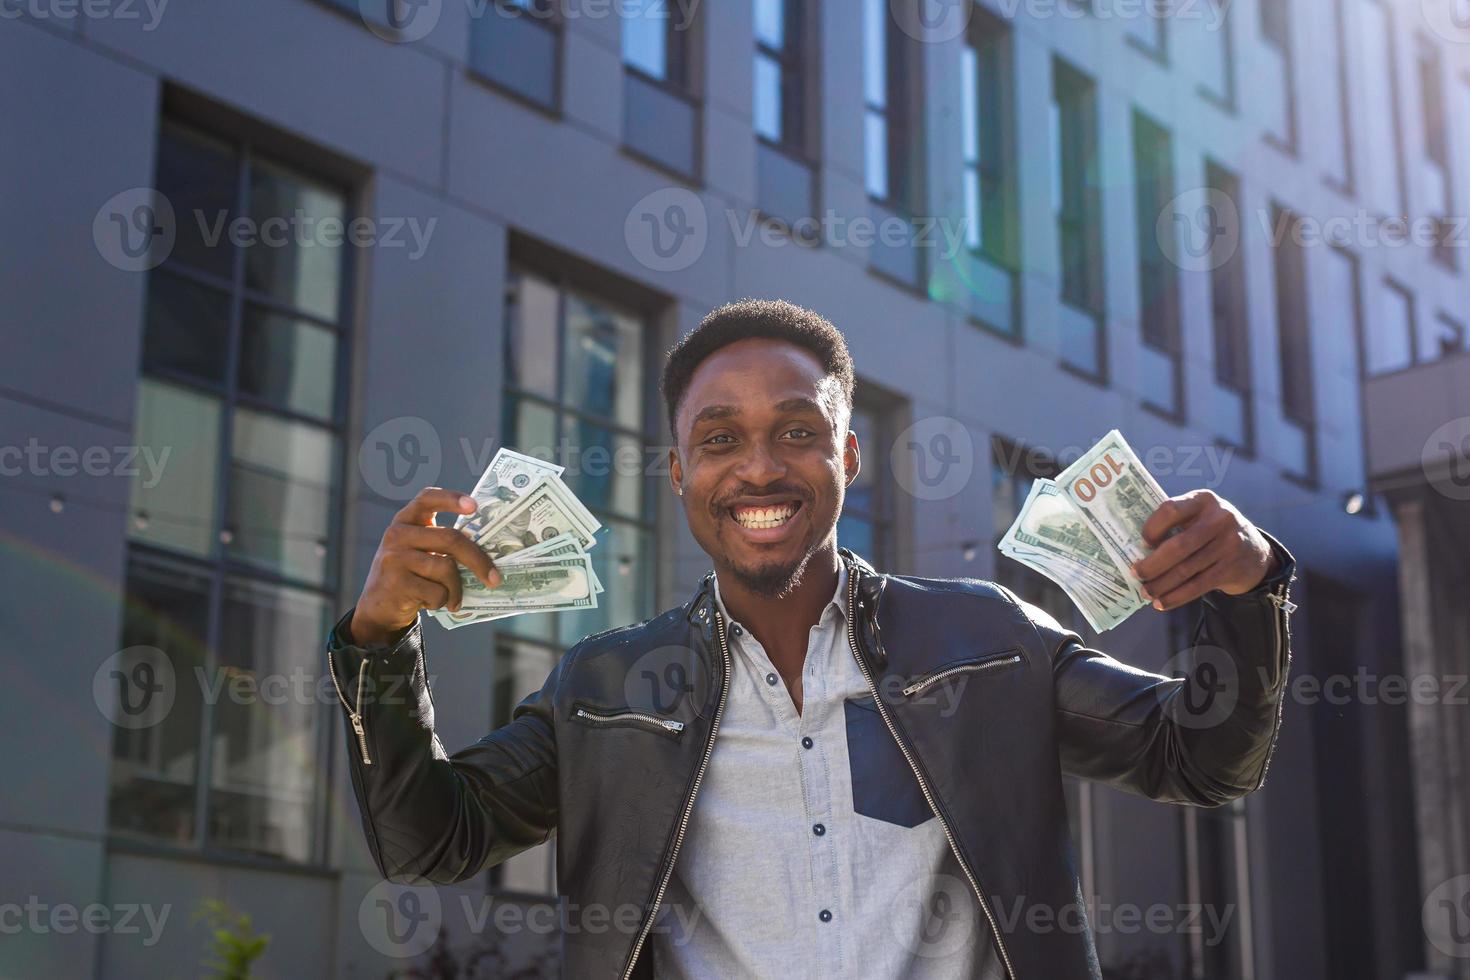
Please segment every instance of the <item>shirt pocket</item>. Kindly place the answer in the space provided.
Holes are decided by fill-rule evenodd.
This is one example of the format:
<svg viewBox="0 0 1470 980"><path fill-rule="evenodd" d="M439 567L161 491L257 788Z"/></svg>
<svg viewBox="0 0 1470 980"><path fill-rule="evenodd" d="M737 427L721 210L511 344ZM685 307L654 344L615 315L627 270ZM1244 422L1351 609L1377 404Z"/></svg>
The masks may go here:
<svg viewBox="0 0 1470 980"><path fill-rule="evenodd" d="M917 779L879 712L873 697L869 696L846 700L844 706L848 756L852 787L853 809L857 814L904 827L916 827L934 816L926 801Z"/></svg>
<svg viewBox="0 0 1470 980"><path fill-rule="evenodd" d="M598 707L582 703L575 703L571 715L574 721L595 728L619 729L632 728L662 735L678 740L686 728L686 723L662 716L629 708L611 709Z"/></svg>

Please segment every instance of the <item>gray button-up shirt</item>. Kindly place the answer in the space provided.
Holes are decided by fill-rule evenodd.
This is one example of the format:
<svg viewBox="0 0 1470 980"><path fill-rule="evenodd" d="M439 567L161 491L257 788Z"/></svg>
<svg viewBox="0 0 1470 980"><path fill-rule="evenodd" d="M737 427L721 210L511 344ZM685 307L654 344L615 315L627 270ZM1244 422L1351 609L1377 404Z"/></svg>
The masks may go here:
<svg viewBox="0 0 1470 980"><path fill-rule="evenodd" d="M811 631L803 673L803 710L800 715L765 650L744 625L730 620L715 584L719 612L725 617L733 661L725 712L657 924L649 939L658 978L752 977L1004 978L985 918L907 764L882 719L846 639L846 570L843 566L835 593Z"/></svg>

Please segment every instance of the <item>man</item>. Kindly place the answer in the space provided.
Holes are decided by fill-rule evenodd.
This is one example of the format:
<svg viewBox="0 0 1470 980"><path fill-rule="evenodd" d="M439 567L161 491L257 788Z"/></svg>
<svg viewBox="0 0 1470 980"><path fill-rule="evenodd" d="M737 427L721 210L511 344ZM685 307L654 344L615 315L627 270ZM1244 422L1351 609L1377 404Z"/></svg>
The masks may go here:
<svg viewBox="0 0 1470 980"><path fill-rule="evenodd" d="M463 534L434 524L435 512L472 513L474 500L444 489L424 489L385 532L360 600L330 637L331 662L347 711L352 774L371 851L384 876L457 883L555 836L559 891L565 904L564 969L569 977L1003 977L1046 980L1100 976L1075 867L1060 776L1083 776L1162 801L1212 807L1260 787L1273 749L1289 661L1285 595L1295 567L1290 555L1218 496L1202 490L1167 500L1143 530L1154 551L1134 569L1161 610L1203 599L1198 643L1224 649L1236 667L1229 691L1139 671L1088 647L1048 615L993 583L884 575L837 545L835 528L846 490L860 470L860 445L848 428L855 374L842 335L819 315L783 302L744 301L714 311L670 352L662 383L676 448L669 451L670 483L694 537L715 565L686 604L648 622L588 637L574 647L504 727L450 757L435 738L417 611L460 602L459 562L494 588L500 575ZM405 706L360 697L406 676L416 696ZM1206 726L1187 713L1202 695L1228 699L1229 712Z"/></svg>

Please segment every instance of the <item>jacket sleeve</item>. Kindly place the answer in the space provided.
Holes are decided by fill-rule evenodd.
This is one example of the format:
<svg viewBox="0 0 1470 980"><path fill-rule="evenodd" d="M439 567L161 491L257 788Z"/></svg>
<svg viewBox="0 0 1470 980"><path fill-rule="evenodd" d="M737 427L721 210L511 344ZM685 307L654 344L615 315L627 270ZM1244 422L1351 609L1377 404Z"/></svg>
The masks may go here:
<svg viewBox="0 0 1470 980"><path fill-rule="evenodd" d="M569 657L562 658L541 689L518 704L509 723L449 757L435 732L433 704L427 682L421 627L416 623L390 645L355 646L350 638L350 609L328 636L328 664L342 705L351 777L370 851L383 877L441 884L460 882L550 838L557 822L558 800L553 704L556 688Z"/></svg>
<svg viewBox="0 0 1470 980"><path fill-rule="evenodd" d="M1290 662L1288 613L1296 607L1286 598L1296 562L1279 542L1267 536L1281 567L1250 592L1235 596L1216 591L1204 596L1190 651L1179 659L1189 666L1184 676L1169 677L1136 669L1101 651L1085 646L1077 634L1062 628L1047 612L1022 602L1052 657L1059 754L1063 772L1164 802L1217 806L1248 794L1263 785L1278 732Z"/></svg>

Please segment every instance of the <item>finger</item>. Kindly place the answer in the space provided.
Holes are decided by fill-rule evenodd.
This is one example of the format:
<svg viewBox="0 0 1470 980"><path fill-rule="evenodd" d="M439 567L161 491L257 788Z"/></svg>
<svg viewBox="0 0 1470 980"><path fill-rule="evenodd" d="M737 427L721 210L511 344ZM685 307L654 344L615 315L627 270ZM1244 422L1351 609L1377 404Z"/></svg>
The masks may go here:
<svg viewBox="0 0 1470 980"><path fill-rule="evenodd" d="M420 526L432 524L436 513L443 512L466 514L472 513L476 506L473 498L459 492L436 487L429 487L422 490L407 504L395 514L392 523Z"/></svg>
<svg viewBox="0 0 1470 980"><path fill-rule="evenodd" d="M1200 513L1211 499L1211 495L1204 491L1190 491L1192 492L1166 499L1143 524L1142 533L1146 543L1152 547L1157 547L1172 529L1192 519Z"/></svg>
<svg viewBox="0 0 1470 980"><path fill-rule="evenodd" d="M1217 580L1220 564L1217 560L1165 594L1156 598L1153 604L1156 609L1166 611L1177 608L1201 597L1215 588L1212 583Z"/></svg>
<svg viewBox="0 0 1470 980"><path fill-rule="evenodd" d="M1152 599L1166 595L1209 567L1225 559L1229 549L1229 543L1216 537L1199 549L1156 577L1149 580L1141 586L1146 597Z"/></svg>
<svg viewBox="0 0 1470 980"><path fill-rule="evenodd" d="M413 600L420 609L437 609L445 607L449 599L449 593L446 587L436 581L424 578L405 570L402 581L397 590L402 594Z"/></svg>
<svg viewBox="0 0 1470 980"><path fill-rule="evenodd" d="M475 574L487 587L495 588L501 584L502 576L488 555L466 535L459 530L449 527L404 525L393 529L393 547L448 555Z"/></svg>
<svg viewBox="0 0 1470 980"><path fill-rule="evenodd" d="M462 601L462 582L458 564L450 557L412 550L404 555L403 567L419 578L432 582L444 588L448 595L441 605L453 611L457 611Z"/></svg>
<svg viewBox="0 0 1470 980"><path fill-rule="evenodd" d="M1216 529L1207 522L1197 521L1182 531L1168 538L1151 553L1134 564L1133 569L1142 581L1147 583L1160 576L1207 545L1216 535Z"/></svg>

